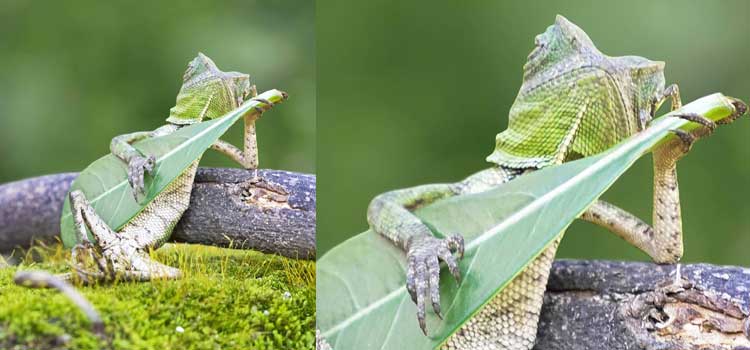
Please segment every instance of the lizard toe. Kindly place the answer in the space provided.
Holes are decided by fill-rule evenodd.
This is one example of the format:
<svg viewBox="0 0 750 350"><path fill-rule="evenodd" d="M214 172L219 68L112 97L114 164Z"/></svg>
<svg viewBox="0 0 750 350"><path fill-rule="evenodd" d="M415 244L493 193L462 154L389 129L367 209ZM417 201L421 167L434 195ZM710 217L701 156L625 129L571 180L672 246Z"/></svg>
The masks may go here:
<svg viewBox="0 0 750 350"><path fill-rule="evenodd" d="M442 319L440 304L439 280L440 268L438 258L437 256L433 256L427 259L426 263L428 271L429 281L429 288L430 298L434 311L438 317Z"/></svg>
<svg viewBox="0 0 750 350"><path fill-rule="evenodd" d="M678 137L681 141L682 148L682 152L685 153L689 152L696 139L693 135L689 133L679 129L673 129L669 131Z"/></svg>
<svg viewBox="0 0 750 350"><path fill-rule="evenodd" d="M699 114L695 113L684 113L680 114L675 114L671 116L692 122L700 124L708 129L709 133L713 132L716 128L717 124L711 120Z"/></svg>
<svg viewBox="0 0 750 350"><path fill-rule="evenodd" d="M457 261L450 251L450 250L445 247L441 247L438 251L438 256L441 260L445 262L450 272L458 284L461 282L461 276L460 271L458 267Z"/></svg>
<svg viewBox="0 0 750 350"><path fill-rule="evenodd" d="M415 280L416 276L416 257L410 256L407 263L406 284L406 288L410 295L413 302L417 304L416 284Z"/></svg>
<svg viewBox="0 0 750 350"><path fill-rule="evenodd" d="M734 113L729 117L719 120L715 123L724 125L725 124L729 124L733 122L737 119L742 116L747 112L748 108L747 104L742 101L733 98L732 103L735 109L735 113Z"/></svg>
<svg viewBox="0 0 750 350"><path fill-rule="evenodd" d="M263 106L255 106L254 109L259 113L257 114L261 115L267 110L273 107L274 105L273 103L266 99L260 98L255 97L255 98L250 99L256 101L261 102L265 105Z"/></svg>
<svg viewBox="0 0 750 350"><path fill-rule="evenodd" d="M420 328L425 335L427 335L426 326L426 322L425 318L426 316L425 295L427 291L427 287L428 281L426 275L427 271L427 267L424 261L418 261L416 268L416 287L417 309L417 316Z"/></svg>

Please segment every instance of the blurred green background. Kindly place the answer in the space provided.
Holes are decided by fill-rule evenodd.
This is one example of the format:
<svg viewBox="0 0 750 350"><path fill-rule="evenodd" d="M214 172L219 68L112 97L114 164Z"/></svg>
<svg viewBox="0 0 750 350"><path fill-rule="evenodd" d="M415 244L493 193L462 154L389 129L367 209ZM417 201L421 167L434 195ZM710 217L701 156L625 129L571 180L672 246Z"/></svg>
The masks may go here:
<svg viewBox="0 0 750 350"><path fill-rule="evenodd" d="M307 1L201 1L179 2L165 1L111 2L89 1L3 1L0 11L0 174L0 183L50 173L81 170L94 160L107 153L110 140L113 136L134 131L154 129L162 125L175 101L187 63L200 51L212 58L222 70L248 72L260 91L276 88L287 91L291 96L287 102L267 114L257 123L261 167L308 172L315 171L315 60L314 3ZM237 166L222 155L209 151L201 164L205 166ZM241 147L242 125L240 121L223 138Z"/></svg>
<svg viewBox="0 0 750 350"><path fill-rule="evenodd" d="M559 12L584 29L602 52L611 55L638 55L667 62L666 81L679 83L684 102L718 91L747 100L750 96L750 1L526 1L448 1L442 2L378 1L361 2L319 1L316 22L318 41L318 225L319 256L334 245L367 229L365 210L372 196L390 190L428 183L456 181L489 165L483 159L493 150L495 134L507 126L507 112L520 86L524 61L532 48L535 36L545 30ZM701 141L679 165L686 248L685 261L705 261L722 264L750 265L750 191L747 184L750 174L750 118L745 118ZM579 222L569 228L558 257L648 260L647 256L608 232L591 224ZM604 197L650 222L652 183L651 156L641 159Z"/></svg>

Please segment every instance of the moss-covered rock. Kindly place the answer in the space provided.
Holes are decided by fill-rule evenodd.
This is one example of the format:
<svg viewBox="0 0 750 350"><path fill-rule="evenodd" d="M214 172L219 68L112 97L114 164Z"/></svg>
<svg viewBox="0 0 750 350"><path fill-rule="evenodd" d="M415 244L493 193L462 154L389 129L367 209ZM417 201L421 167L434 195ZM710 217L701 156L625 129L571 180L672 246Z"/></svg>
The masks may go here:
<svg viewBox="0 0 750 350"><path fill-rule="evenodd" d="M315 309L315 262L290 259L251 251L224 249L212 247L176 244L165 246L154 253L154 258L182 270L184 278L172 281L160 280L144 283L115 283L78 287L79 291L94 305L104 320L106 335L101 337L91 332L89 323L83 314L62 295L54 290L29 289L13 285L12 277L18 269L43 269L55 272L67 272L67 254L60 246L31 250L27 256L42 257L42 262L31 262L28 258L19 266L0 268L0 348L9 349L312 349L314 341Z"/></svg>

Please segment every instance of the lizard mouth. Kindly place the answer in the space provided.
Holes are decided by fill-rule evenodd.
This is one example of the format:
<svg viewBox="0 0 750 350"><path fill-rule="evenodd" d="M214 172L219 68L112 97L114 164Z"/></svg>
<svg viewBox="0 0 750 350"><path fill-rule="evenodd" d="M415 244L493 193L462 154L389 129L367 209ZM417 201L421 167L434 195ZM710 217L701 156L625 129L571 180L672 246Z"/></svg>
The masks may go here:
<svg viewBox="0 0 750 350"><path fill-rule="evenodd" d="M535 37L535 46L533 50L531 51L527 57L528 61L533 59L541 53L545 46L544 42L542 42L541 37L541 35L539 35Z"/></svg>
<svg viewBox="0 0 750 350"><path fill-rule="evenodd" d="M537 46L529 53L528 57L527 55L527 60L531 60L535 58L541 51L541 47Z"/></svg>

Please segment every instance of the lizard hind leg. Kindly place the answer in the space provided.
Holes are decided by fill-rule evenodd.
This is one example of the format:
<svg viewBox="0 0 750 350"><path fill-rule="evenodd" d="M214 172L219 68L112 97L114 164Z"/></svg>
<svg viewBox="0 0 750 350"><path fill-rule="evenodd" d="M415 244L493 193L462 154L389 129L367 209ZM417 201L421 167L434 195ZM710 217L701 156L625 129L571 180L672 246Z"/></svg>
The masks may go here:
<svg viewBox="0 0 750 350"><path fill-rule="evenodd" d="M141 252L131 258L132 270L127 271L124 276L125 280L140 281L146 281L156 279L178 279L182 277L182 273L179 269L163 264L152 259L149 256L146 252Z"/></svg>
<svg viewBox="0 0 750 350"><path fill-rule="evenodd" d="M116 233L99 217L82 192L76 189L69 194L69 199L77 236L79 243L72 248L71 261L71 265L81 279L85 282L89 283L99 279L104 279L112 275L113 270L111 262L105 258L102 249L104 242L113 242L116 238ZM95 243L90 240L88 234L89 229L95 239Z"/></svg>
<svg viewBox="0 0 750 350"><path fill-rule="evenodd" d="M71 209L79 242L90 242L87 233L87 229L90 230L97 242L111 242L116 239L116 234L96 213L94 209L90 204L81 190L76 190L70 192L69 197Z"/></svg>
<svg viewBox="0 0 750 350"><path fill-rule="evenodd" d="M160 263L150 258L145 247L151 245L153 240L158 240L157 238L147 237L148 243L141 247L138 240L128 239L112 230L96 213L81 191L73 191L70 195L71 207L80 243L73 248L72 261L72 266L80 279L85 283L91 283L97 280L107 280L120 279L128 281L145 281L158 278L171 279L180 278L181 274L179 270ZM88 238L86 229L90 230L96 242L91 242Z"/></svg>

